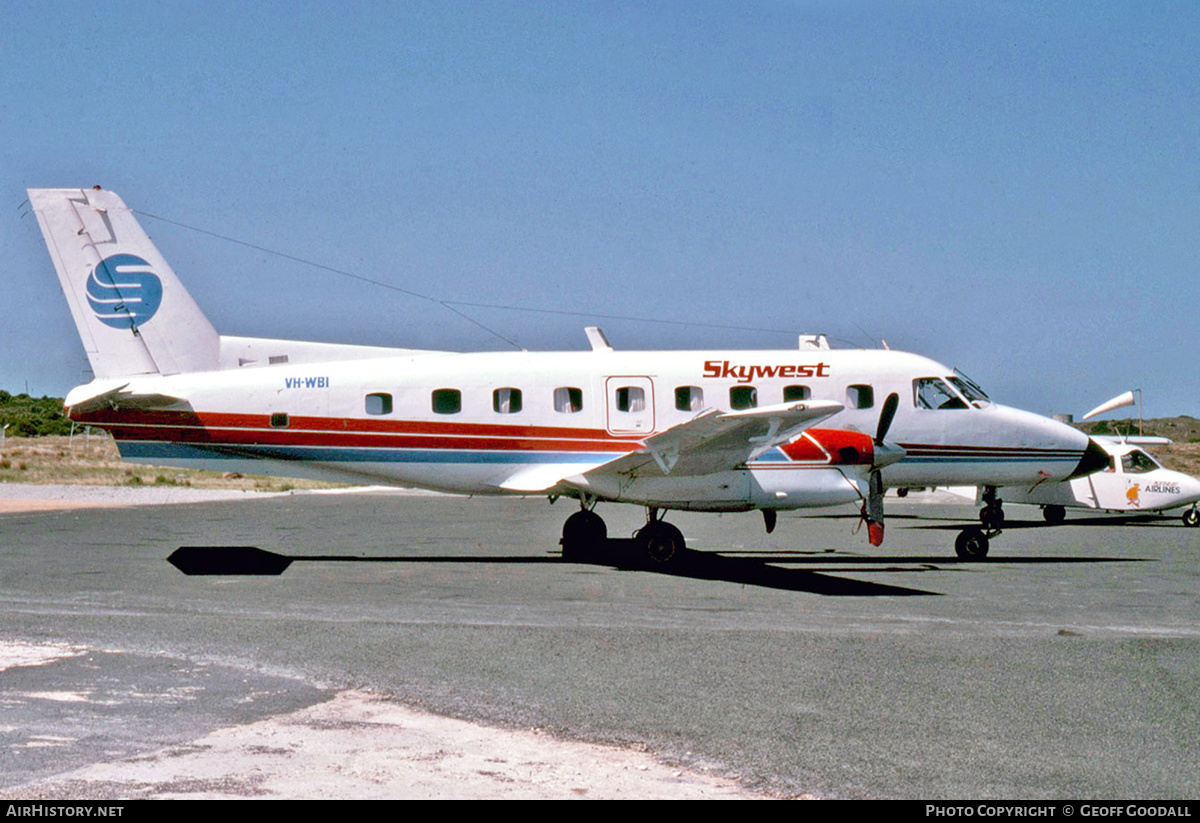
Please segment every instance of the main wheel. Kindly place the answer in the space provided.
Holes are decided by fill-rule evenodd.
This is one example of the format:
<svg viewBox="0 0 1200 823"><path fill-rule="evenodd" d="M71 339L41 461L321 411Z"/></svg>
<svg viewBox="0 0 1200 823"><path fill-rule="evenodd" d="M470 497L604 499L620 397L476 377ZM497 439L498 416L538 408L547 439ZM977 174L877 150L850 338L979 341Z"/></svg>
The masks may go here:
<svg viewBox="0 0 1200 823"><path fill-rule="evenodd" d="M1065 507L1061 505L1046 505L1042 511L1043 517L1046 522L1054 525L1061 524L1065 518Z"/></svg>
<svg viewBox="0 0 1200 823"><path fill-rule="evenodd" d="M564 559L577 559L597 549L607 538L607 528L603 519L592 511L580 510L569 517L564 523L561 544Z"/></svg>
<svg viewBox="0 0 1200 823"><path fill-rule="evenodd" d="M985 529L992 531L998 531L1003 527L1004 521L1004 513L1001 505L989 505L980 510L980 520Z"/></svg>
<svg viewBox="0 0 1200 823"><path fill-rule="evenodd" d="M1193 527L1200 526L1200 512L1195 508L1186 510L1182 517L1183 522L1186 526Z"/></svg>
<svg viewBox="0 0 1200 823"><path fill-rule="evenodd" d="M981 559L987 556L989 548L989 541L987 537L980 529L973 527L962 530L955 543L955 549L958 556L964 559Z"/></svg>
<svg viewBox="0 0 1200 823"><path fill-rule="evenodd" d="M679 529L669 523L657 520L650 522L636 533L636 538L648 558L654 563L667 563L686 547L684 538Z"/></svg>

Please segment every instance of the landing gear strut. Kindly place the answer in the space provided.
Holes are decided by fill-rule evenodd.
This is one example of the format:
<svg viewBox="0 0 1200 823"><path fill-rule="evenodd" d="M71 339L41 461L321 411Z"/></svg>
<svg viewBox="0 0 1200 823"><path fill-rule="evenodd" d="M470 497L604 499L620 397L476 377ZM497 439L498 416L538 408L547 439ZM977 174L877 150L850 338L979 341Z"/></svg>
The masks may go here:
<svg viewBox="0 0 1200 823"><path fill-rule="evenodd" d="M1185 511L1182 517L1183 522L1186 526L1195 527L1200 526L1200 511L1195 505L1190 509Z"/></svg>
<svg viewBox="0 0 1200 823"><path fill-rule="evenodd" d="M1003 501L998 497L996 488L992 486L984 486L982 498L985 505L980 512L980 520L985 530L998 532L1004 526L1004 514L1002 506Z"/></svg>

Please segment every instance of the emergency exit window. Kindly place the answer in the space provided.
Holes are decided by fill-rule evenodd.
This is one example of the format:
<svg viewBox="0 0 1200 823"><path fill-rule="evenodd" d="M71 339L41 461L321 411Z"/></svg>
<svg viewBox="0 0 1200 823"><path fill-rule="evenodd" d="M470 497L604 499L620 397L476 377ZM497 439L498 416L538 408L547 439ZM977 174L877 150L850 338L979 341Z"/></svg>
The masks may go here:
<svg viewBox="0 0 1200 823"><path fill-rule="evenodd" d="M632 387L628 386L616 389L616 406L618 411L623 412L640 412L645 410L645 391L640 387Z"/></svg>

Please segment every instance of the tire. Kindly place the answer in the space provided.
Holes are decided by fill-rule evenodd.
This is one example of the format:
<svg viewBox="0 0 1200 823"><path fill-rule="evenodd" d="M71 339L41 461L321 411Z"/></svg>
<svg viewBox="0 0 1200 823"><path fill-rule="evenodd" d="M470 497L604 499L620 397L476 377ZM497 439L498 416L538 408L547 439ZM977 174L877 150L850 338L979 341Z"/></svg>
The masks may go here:
<svg viewBox="0 0 1200 823"><path fill-rule="evenodd" d="M561 542L563 559L578 559L598 550L607 538L607 528L603 519L592 511L580 510L569 517L564 524Z"/></svg>
<svg viewBox="0 0 1200 823"><path fill-rule="evenodd" d="M1055 525L1061 524L1065 519L1065 507L1060 505L1048 505L1042 508L1042 514L1045 521L1050 524Z"/></svg>
<svg viewBox="0 0 1200 823"><path fill-rule="evenodd" d="M1184 524L1189 527L1195 527L1200 526L1200 510L1193 508L1184 512L1182 519Z"/></svg>
<svg viewBox="0 0 1200 823"><path fill-rule="evenodd" d="M679 529L669 523L654 520L638 531L636 537L647 558L652 562L658 564L665 564L676 558L686 547L684 538Z"/></svg>
<svg viewBox="0 0 1200 823"><path fill-rule="evenodd" d="M982 559L987 556L989 548L989 542L987 537L979 528L971 527L963 530L955 541L955 549L958 556L963 559Z"/></svg>

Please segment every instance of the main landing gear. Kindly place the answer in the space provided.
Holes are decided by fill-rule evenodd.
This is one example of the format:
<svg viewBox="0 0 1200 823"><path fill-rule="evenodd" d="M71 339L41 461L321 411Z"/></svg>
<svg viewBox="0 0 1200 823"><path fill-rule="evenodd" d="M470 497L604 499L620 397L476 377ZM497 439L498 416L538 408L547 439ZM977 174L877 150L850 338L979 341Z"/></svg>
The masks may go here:
<svg viewBox="0 0 1200 823"><path fill-rule="evenodd" d="M604 548L607 540L607 528L602 518L598 515L584 502L580 511L571 515L564 524L561 542L564 560L581 560L593 557ZM633 539L636 547L642 555L655 564L665 564L673 559L686 548L685 538L678 528L662 519L657 507L647 507L647 523L635 533Z"/></svg>

